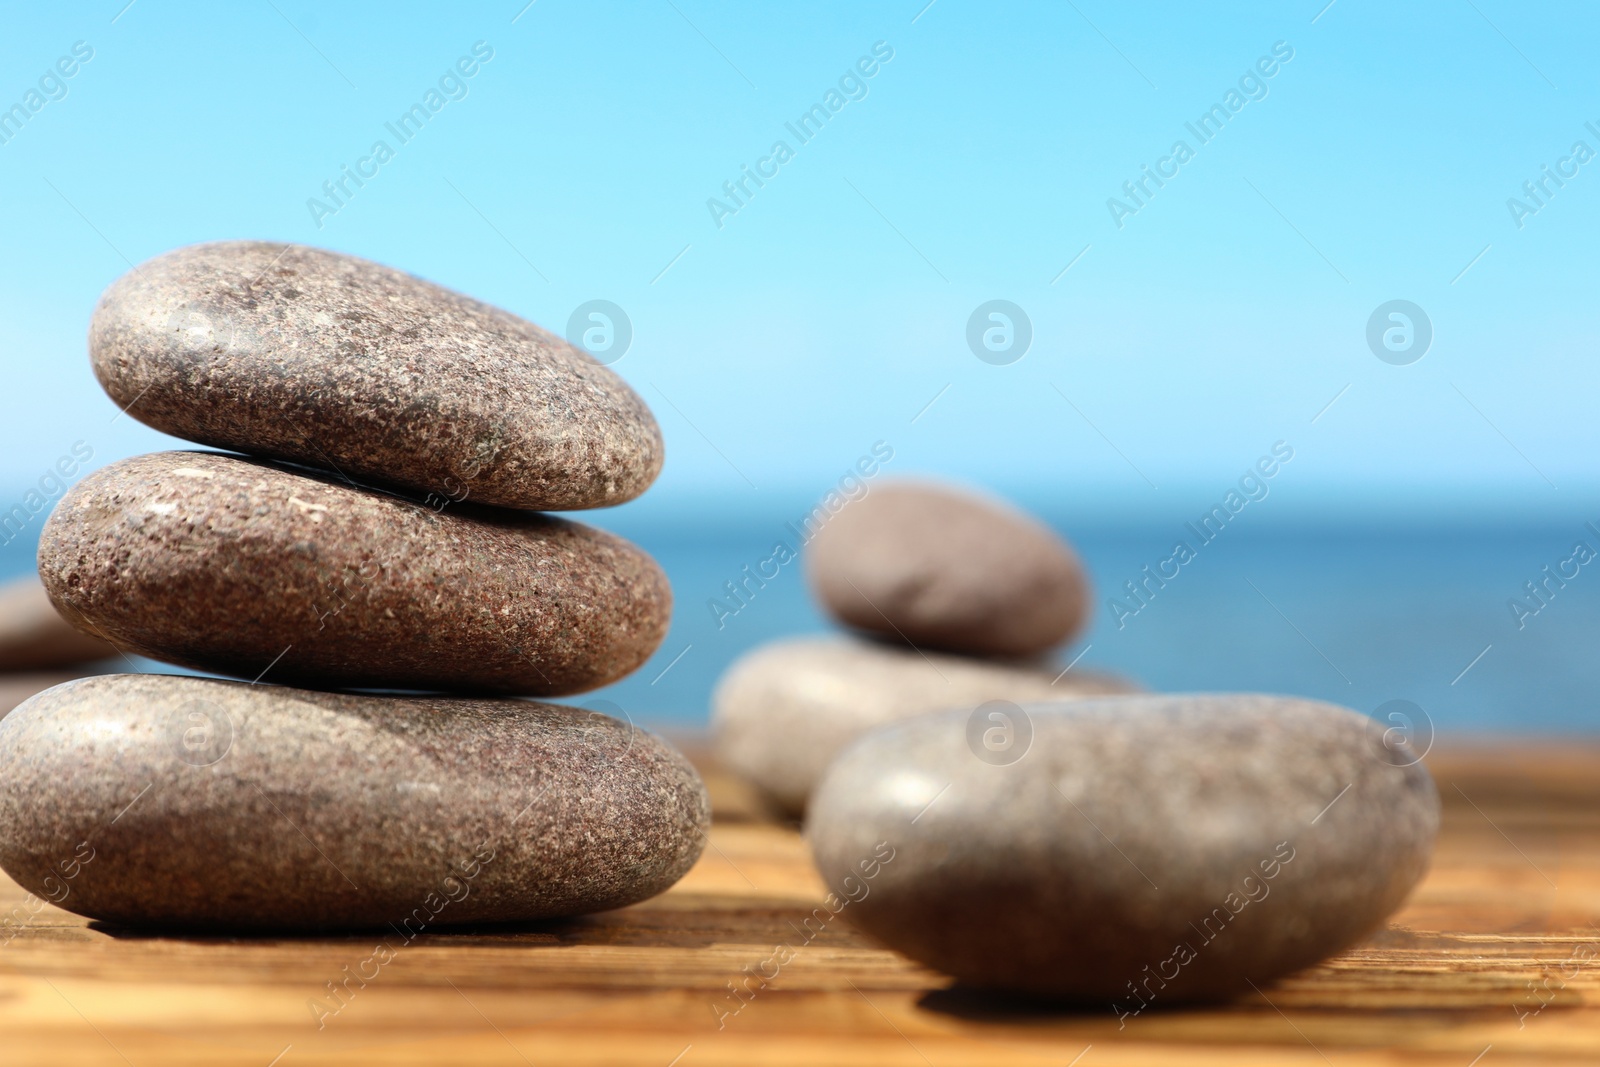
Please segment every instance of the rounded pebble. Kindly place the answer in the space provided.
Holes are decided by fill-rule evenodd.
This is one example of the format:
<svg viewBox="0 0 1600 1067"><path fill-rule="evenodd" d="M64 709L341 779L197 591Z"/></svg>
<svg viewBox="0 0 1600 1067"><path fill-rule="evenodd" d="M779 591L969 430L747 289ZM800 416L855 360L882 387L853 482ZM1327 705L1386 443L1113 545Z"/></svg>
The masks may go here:
<svg viewBox="0 0 1600 1067"><path fill-rule="evenodd" d="M54 672L24 672L0 674L0 718L36 694L60 684L77 679L84 676L78 673Z"/></svg>
<svg viewBox="0 0 1600 1067"><path fill-rule="evenodd" d="M380 930L404 940L440 925L533 920L617 908L660 893L682 877L700 854L709 821L708 795L696 772L675 748L630 724L580 709L521 701L335 694L174 676L112 675L74 681L36 696L0 721L0 866L26 889L75 913L114 923L222 931Z"/></svg>
<svg viewBox="0 0 1600 1067"><path fill-rule="evenodd" d="M968 493L933 484L903 482L882 484L848 505L817 531L806 552L806 565L813 589L827 611L847 627L927 647L977 655L1026 656L1044 652L1071 638L1085 620L1089 596L1087 580L1077 558L1068 545L1046 527L1021 512Z"/></svg>
<svg viewBox="0 0 1600 1067"><path fill-rule="evenodd" d="M540 695L576 693L618 680L644 663L666 634L672 597L666 577L648 554L612 534L539 514L453 506L437 510L381 492L347 485L318 474L215 453L165 452L125 459L86 476L62 499L42 530L39 571L58 609L73 623L130 650L183 666L246 678L323 687L372 687Z"/></svg>
<svg viewBox="0 0 1600 1067"><path fill-rule="evenodd" d="M1131 692L1137 688L1117 678L1077 668L1064 674L1057 668L970 659L851 638L803 638L772 643L745 655L730 667L717 686L713 700L712 728L718 764L751 781L784 813L799 814L830 761L861 734L883 724L949 708L971 709L989 700L1034 701Z"/></svg>
<svg viewBox="0 0 1600 1067"><path fill-rule="evenodd" d="M643 400L615 373L569 343L514 315L386 266L313 247L232 240L181 248L156 257L120 278L103 293L90 325L90 352L96 376L117 406L156 429L202 444L298 462L444 499L527 509L564 510L617 505L645 491L664 461L660 430Z"/></svg>
<svg viewBox="0 0 1600 1067"><path fill-rule="evenodd" d="M1014 728L1032 734L1025 757L1000 767L978 756L965 713L937 714L882 728L859 740L833 764L812 799L806 832L824 882L851 900L850 919L892 948L968 984L1106 1006L1125 1020L1151 1007L1241 994L1353 945L1399 906L1427 868L1439 821L1439 800L1432 779L1401 741L1356 712L1308 700L1257 695L1121 696L1067 704L1024 705Z"/></svg>

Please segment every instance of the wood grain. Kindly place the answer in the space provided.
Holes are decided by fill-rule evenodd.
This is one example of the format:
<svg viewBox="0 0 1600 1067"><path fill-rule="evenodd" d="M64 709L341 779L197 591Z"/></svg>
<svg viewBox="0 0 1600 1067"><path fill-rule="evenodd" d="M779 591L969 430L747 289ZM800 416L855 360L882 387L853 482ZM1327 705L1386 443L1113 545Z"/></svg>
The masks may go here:
<svg viewBox="0 0 1600 1067"><path fill-rule="evenodd" d="M792 828L766 820L746 790L710 769L718 816L703 860L672 892L635 907L577 921L423 934L337 1000L326 987L372 956L378 937L237 940L160 937L106 928L45 904L33 914L21 888L0 876L0 911L27 922L0 950L0 1064L267 1065L361 1064L625 1064L655 1067L767 1063L934 1067L978 1063L1105 1067L1135 1064L1438 1064L1452 1067L1600 1063L1600 746L1511 743L1457 744L1429 759L1445 804L1444 828L1431 874L1387 928L1350 952L1219 1009L1150 1011L1120 1026L1110 1013L1053 1011L961 990L851 931L847 912L825 925L766 986L737 999L728 989L783 942L801 944L798 928L823 896L801 840Z"/></svg>

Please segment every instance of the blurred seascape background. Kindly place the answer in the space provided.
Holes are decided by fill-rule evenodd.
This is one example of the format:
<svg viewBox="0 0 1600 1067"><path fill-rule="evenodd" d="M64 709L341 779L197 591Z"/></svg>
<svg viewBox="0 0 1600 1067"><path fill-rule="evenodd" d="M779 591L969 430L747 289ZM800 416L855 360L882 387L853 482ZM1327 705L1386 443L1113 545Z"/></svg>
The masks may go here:
<svg viewBox="0 0 1600 1067"><path fill-rule="evenodd" d="M686 729L704 723L713 681L738 654L775 637L826 629L793 563L738 605L727 594L880 441L894 450L876 477L939 476L986 488L1038 514L1075 543L1097 586L1094 627L1060 662L1122 672L1159 690L1258 689L1326 698L1367 712L1407 699L1441 732L1581 733L1600 726L1600 579L1574 557L1577 541L1600 552L1595 353L1600 324L1594 245L1600 200L1600 72L1589 55L1600 12L1572 3L1529 14L1506 2L1245 4L1224 13L1180 5L884 3L751 10L698 2L457 4L444 12L280 1L223 10L116 0L13 12L0 46L0 105L28 110L0 132L0 192L8 206L0 273L0 511L58 497L71 478L41 481L77 445L93 451L86 468L178 444L118 412L91 377L83 336L98 293L133 264L193 241L247 237L315 244L391 264L517 312L559 334L590 300L620 307L632 337L611 364L651 404L667 435L667 469L641 501L579 518L633 538L662 561L677 595L672 634L638 675L572 702L612 701L640 721ZM997 299L1021 309L1027 348L985 358L968 338L975 310ZM1368 337L1375 310L1399 299L1423 312L1427 342L1386 360ZM1184 539L1198 550L1143 606L1125 592ZM4 577L31 569L42 509L0 547ZM1249 500L1208 544L1188 530L1233 490ZM442 103L404 143L388 127L433 90ZM362 184L326 191L381 141L393 151ZM1281 442L1294 456L1247 494L1240 479ZM789 128L820 103L828 115L803 141ZM1221 104L1203 141L1190 127ZM441 81L467 55L476 73Z"/></svg>

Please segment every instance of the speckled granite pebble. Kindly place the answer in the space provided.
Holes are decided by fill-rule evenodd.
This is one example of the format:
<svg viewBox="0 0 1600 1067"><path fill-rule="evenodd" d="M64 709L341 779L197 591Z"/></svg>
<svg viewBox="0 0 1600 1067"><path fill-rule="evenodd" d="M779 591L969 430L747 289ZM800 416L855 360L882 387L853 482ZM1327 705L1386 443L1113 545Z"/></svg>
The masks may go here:
<svg viewBox="0 0 1600 1067"><path fill-rule="evenodd" d="M1354 711L1306 700L1255 695L1129 696L1023 708L1032 742L1020 761L998 766L977 757L968 714L937 714L883 728L859 740L833 764L811 800L807 831L823 881L843 896L861 892L860 866L885 841L895 853L849 910L850 920L913 959L975 985L1082 1001L1129 1017L1151 1007L1246 992L1352 945L1397 908L1427 868L1439 821L1439 802L1432 778L1403 744Z"/></svg>
<svg viewBox="0 0 1600 1067"><path fill-rule="evenodd" d="M90 325L90 351L96 376L117 405L155 428L198 443L339 470L347 476L452 499L517 508L564 510L616 505L643 492L659 472L664 455L660 431L644 401L615 374L572 345L517 316L393 269L358 258L299 245L233 240L181 248L157 257L120 278L103 294Z"/></svg>
<svg viewBox="0 0 1600 1067"><path fill-rule="evenodd" d="M660 643L669 622L671 596L666 577L648 554L618 537L565 520L529 513L452 506L437 510L393 496L242 458L211 453L164 452L122 460L85 477L63 498L42 530L39 571L57 607L70 620L131 650L172 663L252 679L326 687L372 687L548 695L578 692L621 678L642 664Z"/></svg>
<svg viewBox="0 0 1600 1067"><path fill-rule="evenodd" d="M113 646L97 637L81 632L63 618L53 605L39 578L29 576L0 585L0 672L49 670L116 657L118 652Z"/></svg>
<svg viewBox="0 0 1600 1067"><path fill-rule="evenodd" d="M688 762L668 744L623 722L580 709L521 701L357 696L171 676L115 675L75 681L40 694L0 721L0 866L25 888L80 914L112 922L192 929L286 931L379 928L401 936L448 924L528 920L615 908L658 894L682 877L701 852L710 814L704 785Z"/></svg>
<svg viewBox="0 0 1600 1067"><path fill-rule="evenodd" d="M69 672L20 672L0 674L0 719L35 694L84 675Z"/></svg>
<svg viewBox="0 0 1600 1067"><path fill-rule="evenodd" d="M873 487L867 495L848 504L816 533L805 554L807 572L820 603L840 622L860 631L959 653L1006 656L1032 656L1068 640L1083 623L1089 598L1087 580L1075 554L1058 536L1029 516L982 497L936 484L892 482Z"/></svg>
<svg viewBox="0 0 1600 1067"><path fill-rule="evenodd" d="M1136 688L1122 680L1076 667L1063 675L1060 668L977 660L851 638L801 638L772 643L745 655L728 669L714 693L712 727L719 764L757 785L782 811L798 815L829 762L856 737L883 724L947 708L971 709L988 700L1035 701L1130 692Z"/></svg>

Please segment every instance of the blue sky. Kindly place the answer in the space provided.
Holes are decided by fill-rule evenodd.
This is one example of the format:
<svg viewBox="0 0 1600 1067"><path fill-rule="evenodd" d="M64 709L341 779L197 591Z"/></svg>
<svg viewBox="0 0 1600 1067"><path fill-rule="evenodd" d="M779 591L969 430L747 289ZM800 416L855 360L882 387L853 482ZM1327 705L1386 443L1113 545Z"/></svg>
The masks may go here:
<svg viewBox="0 0 1600 1067"><path fill-rule="evenodd" d="M171 443L112 408L90 375L83 337L97 293L133 263L184 243L239 236L312 243L387 262L504 306L559 331L578 304L605 298L629 314L633 344L615 366L653 405L668 437L668 467L640 514L692 518L710 508L780 515L822 492L879 439L897 450L891 472L937 472L1083 512L1191 517L1281 439L1297 451L1275 488L1292 508L1384 518L1448 509L1486 517L1593 516L1597 316L1594 234L1600 219L1600 160L1567 163L1578 140L1600 152L1595 8L1479 0L1395 6L1366 0L1234 5L1224 14L1185 4L820 3L785 7L656 0L627 4L325 5L289 0L212 7L114 1L19 8L0 41L0 108L19 102L81 41L94 52L0 148L6 254L0 261L0 485L22 487L82 439L102 462ZM1434 331L1427 354L1406 366L1380 361L1365 339L1373 309L1398 298L1422 307ZM996 298L1019 305L1032 325L1029 351L1004 366L979 360L966 341L973 309ZM494 52L408 143L385 131L480 42ZM804 145L787 129L878 46L893 52ZM307 201L385 138L394 155L320 227ZM793 154L720 228L707 203L781 139ZM1181 140L1194 154L1119 227L1107 202ZM1275 52L1293 51L1204 145L1186 128ZM1547 166L1577 170L1519 225L1506 203Z"/></svg>

